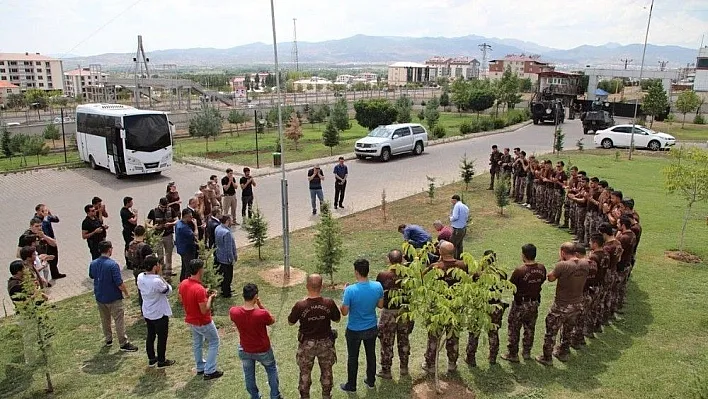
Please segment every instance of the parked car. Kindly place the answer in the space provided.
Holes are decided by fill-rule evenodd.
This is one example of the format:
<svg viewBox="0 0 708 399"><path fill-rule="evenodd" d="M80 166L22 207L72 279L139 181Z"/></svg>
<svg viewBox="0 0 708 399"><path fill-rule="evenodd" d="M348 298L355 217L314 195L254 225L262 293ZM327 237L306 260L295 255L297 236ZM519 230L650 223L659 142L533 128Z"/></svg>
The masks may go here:
<svg viewBox="0 0 708 399"><path fill-rule="evenodd" d="M58 124L62 123L62 118L60 117L56 117L52 120L54 124ZM73 119L70 117L65 117L63 118L64 123L69 123L73 122Z"/></svg>
<svg viewBox="0 0 708 399"><path fill-rule="evenodd" d="M413 123L407 123L405 124L395 124L376 127L367 136L355 142L355 153L358 159L363 159L369 157L376 157L385 162L389 161L391 156L411 152L416 155L422 154L428 142L428 134L426 130L422 125Z"/></svg>
<svg viewBox="0 0 708 399"><path fill-rule="evenodd" d="M653 151L668 149L676 144L676 138L670 135L662 132L657 132L640 125L635 125L634 136L634 144L635 148L647 148ZM623 124L614 126L610 128L596 132L593 140L595 145L607 149L615 147L629 147L631 140L632 124Z"/></svg>

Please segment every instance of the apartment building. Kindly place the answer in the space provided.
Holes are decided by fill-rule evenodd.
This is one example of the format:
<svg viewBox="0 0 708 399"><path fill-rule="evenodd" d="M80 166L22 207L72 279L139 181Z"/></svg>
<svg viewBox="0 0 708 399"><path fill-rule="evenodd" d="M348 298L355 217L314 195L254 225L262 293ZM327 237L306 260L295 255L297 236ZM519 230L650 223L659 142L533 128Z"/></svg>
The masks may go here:
<svg viewBox="0 0 708 399"><path fill-rule="evenodd" d="M530 78L532 82L536 82L538 78L538 74L542 72L550 72L555 70L554 66L540 60L540 56L536 55L528 55L522 54L518 55L512 54L506 56L502 59L497 59L489 61L488 78L492 80L501 78L508 65L511 69L512 73L516 73L521 78Z"/></svg>
<svg viewBox="0 0 708 399"><path fill-rule="evenodd" d="M88 92L95 92L97 88L105 87L108 75L95 66L84 67L64 72L64 94L74 98L79 96L85 99L88 99Z"/></svg>
<svg viewBox="0 0 708 399"><path fill-rule="evenodd" d="M371 84L375 84L378 79L378 75L375 73L366 72L355 75L343 74L337 76L333 84L340 85L348 85L358 83Z"/></svg>
<svg viewBox="0 0 708 399"><path fill-rule="evenodd" d="M693 89L699 92L708 92L708 45L699 49L699 52L696 63L695 72L694 84Z"/></svg>
<svg viewBox="0 0 708 399"><path fill-rule="evenodd" d="M17 86L7 81L0 80L0 108L4 107L7 101L8 96L12 94L20 94L20 90L19 86Z"/></svg>
<svg viewBox="0 0 708 399"><path fill-rule="evenodd" d="M430 68L431 80L436 79L439 77L446 77L452 79L462 78L467 80L479 78L479 72L480 62L474 58L466 57L445 57L437 56L424 61Z"/></svg>
<svg viewBox="0 0 708 399"><path fill-rule="evenodd" d="M62 61L35 53L0 53L0 81L6 81L14 85L19 87L20 91L25 91L29 89L52 90L64 90Z"/></svg>
<svg viewBox="0 0 708 399"><path fill-rule="evenodd" d="M409 83L415 83L426 84L431 82L431 68L429 65L412 62L397 62L388 66L388 85L396 87L399 86L404 86Z"/></svg>
<svg viewBox="0 0 708 399"><path fill-rule="evenodd" d="M537 86L541 92L549 92L558 95L565 95L573 97L584 94L585 90L582 86L582 75L573 73L565 73L556 71L538 72L538 77Z"/></svg>

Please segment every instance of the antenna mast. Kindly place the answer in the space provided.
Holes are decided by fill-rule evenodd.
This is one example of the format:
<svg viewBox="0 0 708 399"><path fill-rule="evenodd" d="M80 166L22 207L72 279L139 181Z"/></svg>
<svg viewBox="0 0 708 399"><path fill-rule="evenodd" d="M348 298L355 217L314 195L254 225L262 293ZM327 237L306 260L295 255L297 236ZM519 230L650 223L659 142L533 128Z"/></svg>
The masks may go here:
<svg viewBox="0 0 708 399"><path fill-rule="evenodd" d="M659 66L660 70L661 71L665 71L666 67L669 62L667 61L658 61Z"/></svg>
<svg viewBox="0 0 708 399"><path fill-rule="evenodd" d="M295 66L296 71L299 71L299 57L298 53L297 36L297 31L296 22L297 18L293 18L293 36L292 55L292 59Z"/></svg>
<svg viewBox="0 0 708 399"><path fill-rule="evenodd" d="M620 61L624 63L624 69L627 70L627 67L629 63L633 62L633 59L621 59Z"/></svg>
<svg viewBox="0 0 708 399"><path fill-rule="evenodd" d="M149 79L150 77L148 66L149 58L146 57L144 49L141 35L138 35L138 44L137 48L136 55L133 59L135 66L135 85L134 96L135 100L136 108L140 108L140 93L139 80L143 78L143 77ZM143 73L143 66L145 71L143 75Z"/></svg>
<svg viewBox="0 0 708 399"><path fill-rule="evenodd" d="M486 42L478 46L483 55L482 64L482 70L483 76L486 76L488 67L487 62L487 53L492 51L492 46L488 44Z"/></svg>

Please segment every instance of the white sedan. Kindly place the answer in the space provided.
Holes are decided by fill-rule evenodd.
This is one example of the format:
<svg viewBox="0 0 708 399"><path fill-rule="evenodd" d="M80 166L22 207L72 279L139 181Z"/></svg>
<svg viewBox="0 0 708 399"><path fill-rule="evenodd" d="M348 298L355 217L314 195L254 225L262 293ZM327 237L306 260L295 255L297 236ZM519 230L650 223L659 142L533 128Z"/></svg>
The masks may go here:
<svg viewBox="0 0 708 399"><path fill-rule="evenodd" d="M634 148L647 148L653 151L668 149L676 144L676 138L670 135L662 132L657 132L640 125L634 125ZM614 147L630 147L631 140L632 124L624 124L622 125L616 125L610 128L596 132L593 140L595 145L607 149Z"/></svg>

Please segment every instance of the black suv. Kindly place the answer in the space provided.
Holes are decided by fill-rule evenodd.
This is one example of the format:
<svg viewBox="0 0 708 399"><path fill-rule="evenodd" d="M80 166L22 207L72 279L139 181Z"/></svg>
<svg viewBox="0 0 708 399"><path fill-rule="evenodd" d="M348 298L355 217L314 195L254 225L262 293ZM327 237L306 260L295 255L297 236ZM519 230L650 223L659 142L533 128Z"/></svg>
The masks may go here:
<svg viewBox="0 0 708 399"><path fill-rule="evenodd" d="M614 120L612 116L608 111L600 110L593 110L581 114L581 118L583 125L583 133L587 134L591 131L595 133L600 130L603 130L611 127L615 125Z"/></svg>

